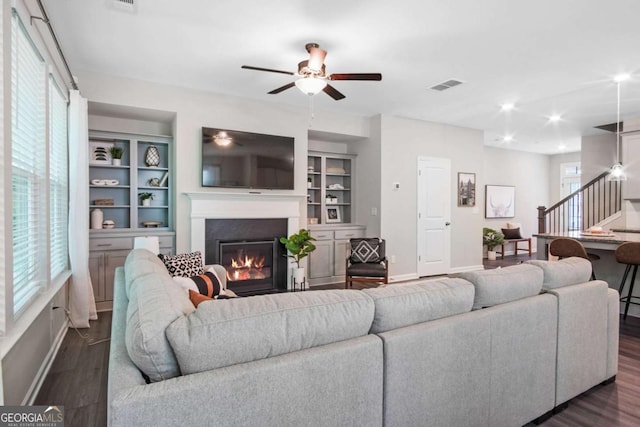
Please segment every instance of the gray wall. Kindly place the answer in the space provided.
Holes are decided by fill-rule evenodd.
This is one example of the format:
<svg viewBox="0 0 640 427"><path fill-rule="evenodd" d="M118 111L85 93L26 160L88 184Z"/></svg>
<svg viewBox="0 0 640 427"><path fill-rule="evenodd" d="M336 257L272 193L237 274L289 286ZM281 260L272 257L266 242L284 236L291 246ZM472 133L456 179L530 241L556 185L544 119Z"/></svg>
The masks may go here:
<svg viewBox="0 0 640 427"><path fill-rule="evenodd" d="M611 167L616 161L616 136L612 133L608 133L602 135L586 136L582 138L581 153L582 176L581 180L582 186Z"/></svg>

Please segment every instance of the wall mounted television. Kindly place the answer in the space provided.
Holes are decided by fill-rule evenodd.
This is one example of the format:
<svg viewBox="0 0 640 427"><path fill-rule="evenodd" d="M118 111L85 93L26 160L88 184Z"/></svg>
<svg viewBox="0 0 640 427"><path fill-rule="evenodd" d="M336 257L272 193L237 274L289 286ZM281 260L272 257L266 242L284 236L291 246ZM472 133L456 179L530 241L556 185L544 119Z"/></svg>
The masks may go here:
<svg viewBox="0 0 640 427"><path fill-rule="evenodd" d="M261 134L234 130L202 127L202 187L209 187L294 190L294 137Z"/></svg>

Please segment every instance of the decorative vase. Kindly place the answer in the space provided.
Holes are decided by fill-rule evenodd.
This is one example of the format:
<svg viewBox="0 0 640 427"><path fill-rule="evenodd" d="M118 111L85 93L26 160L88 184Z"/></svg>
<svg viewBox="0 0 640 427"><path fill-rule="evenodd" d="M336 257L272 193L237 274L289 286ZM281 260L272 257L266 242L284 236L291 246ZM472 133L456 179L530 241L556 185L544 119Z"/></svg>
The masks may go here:
<svg viewBox="0 0 640 427"><path fill-rule="evenodd" d="M151 199L143 199L142 202L142 206L150 206Z"/></svg>
<svg viewBox="0 0 640 427"><path fill-rule="evenodd" d="M112 159L112 165L117 166L121 166L121 159L114 159L116 158Z"/></svg>
<svg viewBox="0 0 640 427"><path fill-rule="evenodd" d="M102 229L103 227L103 218L104 220L103 211L100 209L93 209L91 213L91 229Z"/></svg>
<svg viewBox="0 0 640 427"><path fill-rule="evenodd" d="M160 161L160 154L156 146L152 145L147 148L145 156L145 164L150 167L156 167L159 165Z"/></svg>
<svg viewBox="0 0 640 427"><path fill-rule="evenodd" d="M491 261L495 261L496 259L496 251L492 250L488 250L487 255L487 259Z"/></svg>

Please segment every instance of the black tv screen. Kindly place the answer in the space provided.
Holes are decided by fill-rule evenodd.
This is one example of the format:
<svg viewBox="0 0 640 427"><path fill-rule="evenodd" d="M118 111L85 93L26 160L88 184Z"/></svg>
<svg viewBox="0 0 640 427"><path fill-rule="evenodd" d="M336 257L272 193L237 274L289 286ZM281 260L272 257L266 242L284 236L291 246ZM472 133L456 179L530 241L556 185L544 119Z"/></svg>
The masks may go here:
<svg viewBox="0 0 640 427"><path fill-rule="evenodd" d="M294 138L290 137L253 133L233 130L202 127L202 186L208 187L267 189L294 189Z"/></svg>

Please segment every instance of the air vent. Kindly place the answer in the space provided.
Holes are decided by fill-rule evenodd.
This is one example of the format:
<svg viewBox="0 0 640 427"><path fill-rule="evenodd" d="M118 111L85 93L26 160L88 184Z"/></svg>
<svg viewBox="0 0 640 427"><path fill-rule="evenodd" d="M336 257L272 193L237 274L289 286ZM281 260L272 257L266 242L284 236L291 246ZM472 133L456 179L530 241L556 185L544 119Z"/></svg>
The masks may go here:
<svg viewBox="0 0 640 427"><path fill-rule="evenodd" d="M136 5L135 0L112 0L112 5L117 9L131 12L135 12L136 10Z"/></svg>
<svg viewBox="0 0 640 427"><path fill-rule="evenodd" d="M432 90L443 91L459 85L463 83L463 82L458 80L452 79L449 80L444 82L443 82L432 87L431 88Z"/></svg>

